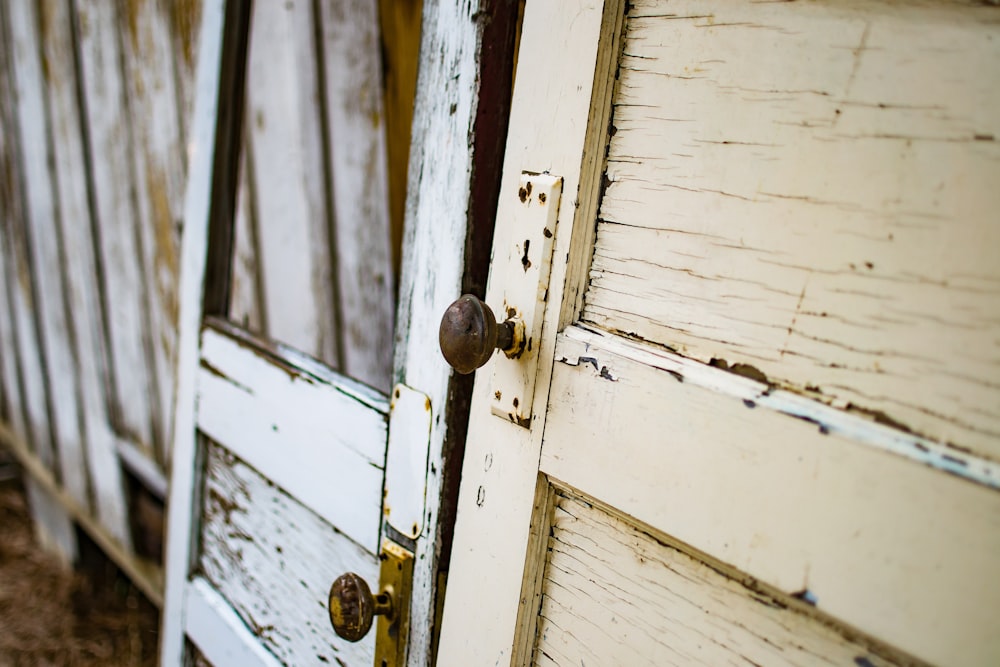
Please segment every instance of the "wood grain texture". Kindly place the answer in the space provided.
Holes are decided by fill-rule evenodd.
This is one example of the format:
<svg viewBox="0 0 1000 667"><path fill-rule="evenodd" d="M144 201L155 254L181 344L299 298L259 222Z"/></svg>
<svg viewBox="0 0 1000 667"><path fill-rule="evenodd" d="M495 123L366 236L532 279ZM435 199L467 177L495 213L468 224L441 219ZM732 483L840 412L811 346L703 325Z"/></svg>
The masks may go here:
<svg viewBox="0 0 1000 667"><path fill-rule="evenodd" d="M391 386L393 323L395 308L395 281L392 261L382 69L377 0L324 0L317 15L319 44L326 129L327 183L332 231L332 261L335 271L342 356L341 371L388 394Z"/></svg>
<svg viewBox="0 0 1000 667"><path fill-rule="evenodd" d="M263 298L261 282L263 277L258 262L260 255L257 227L257 219L253 198L253 157L250 142L244 139L241 150L234 226L233 253L231 272L229 319L237 325L250 331L263 332L268 331L266 305Z"/></svg>
<svg viewBox="0 0 1000 667"><path fill-rule="evenodd" d="M86 147L81 125L82 113L79 103L73 28L74 17L69 3L53 0L40 3L42 33L53 148L53 163L59 208L58 220L63 249L59 264L62 268L69 325L68 340L72 346L78 381L76 397L82 417L80 445L86 452L85 470L89 478L89 500L82 505L87 508L92 500L94 516L118 539L126 538L122 544L128 545L127 509L108 402L107 372L101 296L88 194Z"/></svg>
<svg viewBox="0 0 1000 667"><path fill-rule="evenodd" d="M534 662L538 666L591 664L640 666L749 664L764 665L866 665L882 667L891 663L872 653L866 646L846 638L825 624L788 607L787 603L751 590L674 547L664 544L643 528L607 512L583 498L557 489L553 519L550 527Z"/></svg>
<svg viewBox="0 0 1000 667"><path fill-rule="evenodd" d="M908 653L933 663L962 665L991 664L1000 657L1000 640L991 610L1000 602L1000 527L1000 492L865 445L835 427L792 417L753 399L767 392L767 385L642 345L651 353L643 356L617 346L618 336L579 335L572 329L559 338L540 470L787 595L810 593L820 611ZM843 420L865 422L864 418L841 413Z"/></svg>
<svg viewBox="0 0 1000 667"><path fill-rule="evenodd" d="M312 2L299 1L286 3L256 3L251 20L246 97L246 125L253 157L253 205L256 214L259 255L257 263L267 314L267 330L260 333L293 346L339 368L342 362L338 328L335 274L331 259L331 233L326 202L322 134L319 101L321 92L317 68L315 28Z"/></svg>
<svg viewBox="0 0 1000 667"><path fill-rule="evenodd" d="M240 341L211 328L203 333L201 369L198 380L198 426L208 436L227 447L336 528L375 553L378 547L387 433L387 405L383 397L362 386L334 377L326 380L288 358L276 357L245 341Z"/></svg>
<svg viewBox="0 0 1000 667"><path fill-rule="evenodd" d="M122 4L119 19L119 37L122 48L124 86L131 124L131 168L135 185L136 218L133 224L138 231L141 267L144 289L143 300L148 313L147 353L152 371L151 413L153 428L152 454L161 465L167 462L174 397L174 368L176 360L181 219L185 169L175 64L183 60L174 50L170 3L128 2Z"/></svg>
<svg viewBox="0 0 1000 667"><path fill-rule="evenodd" d="M18 141L22 148L21 175L25 200L23 231L35 301L34 313L40 333L38 343L43 349L45 383L50 409L51 429L59 476L77 501L88 505L83 446L81 440L76 366L71 345L71 332L64 304L58 193L50 167L53 145L49 131L50 120L43 66L41 23L37 8L29 2L15 2L10 5L8 12L13 40L13 66L16 95Z"/></svg>
<svg viewBox="0 0 1000 667"><path fill-rule="evenodd" d="M327 610L327 597L330 585L340 574L353 571L369 582L378 582L378 562L373 552L359 546L220 446L210 444L206 461L205 506L201 534L200 566L205 575L243 619L258 640L287 665L324 664L365 665L373 662L374 632L355 645L338 638L331 627Z"/></svg>
<svg viewBox="0 0 1000 667"><path fill-rule="evenodd" d="M36 297L31 283L30 254L26 241L27 227L24 184L24 148L18 135L21 107L18 60L37 56L37 45L32 43L29 35L15 33L15 21L20 22L19 16L10 16L10 8L0 6L0 157L4 171L0 194L0 278L3 282L8 309L0 317L9 318L6 345L13 353L4 363L6 378L4 390L11 392L6 399L14 427L20 430L15 436L30 444L49 470L57 469L46 401L43 351L38 323L34 318ZM53 553L66 565L76 558L76 542L72 522L67 514L35 479L25 479L30 509L39 541L45 549ZM37 117L31 121L43 125L45 117ZM27 9L21 5L14 11Z"/></svg>
<svg viewBox="0 0 1000 667"><path fill-rule="evenodd" d="M839 407L873 413L876 419L997 459L1000 453L1000 358L996 355L1000 318L1000 271L997 264L1000 161L1000 67L1000 29L995 8L963 3L781 3L681 2L668 6L642 0L632 4L616 96L607 177L584 319L612 330L665 345L697 360L751 364L776 384L792 387Z"/></svg>
<svg viewBox="0 0 1000 667"><path fill-rule="evenodd" d="M79 0L76 5L79 25L79 52L82 92L86 102L84 122L87 128L95 233L99 243L98 257L107 327L113 423L117 432L152 451L155 430L152 411L158 404L153 362L149 356L152 341L148 325L148 307L140 229L133 192L135 184L132 160L131 123L126 104L126 80L123 73L117 4L94 0Z"/></svg>
<svg viewBox="0 0 1000 667"><path fill-rule="evenodd" d="M230 309L232 320L248 323L252 330L317 357L346 374L387 393L390 385L395 281L392 260L386 161L386 146L377 9L374 0L327 0L317 3L262 4L255 8L248 79L248 132L243 151L246 183L240 189Z"/></svg>

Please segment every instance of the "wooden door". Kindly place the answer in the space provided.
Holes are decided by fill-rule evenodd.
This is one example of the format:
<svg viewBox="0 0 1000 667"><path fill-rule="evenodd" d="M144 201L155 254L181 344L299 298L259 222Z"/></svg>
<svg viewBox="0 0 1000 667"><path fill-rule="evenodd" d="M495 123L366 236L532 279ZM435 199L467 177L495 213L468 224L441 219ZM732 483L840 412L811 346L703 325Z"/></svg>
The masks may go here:
<svg viewBox="0 0 1000 667"><path fill-rule="evenodd" d="M353 571L378 591L390 400L394 305L376 6L373 2L257 3L249 13L243 3L205 3L199 83L195 146L208 154L190 173L184 263L182 345L179 438L171 490L168 577L162 661L167 665L198 658L214 665L373 664L375 632L354 643L335 636L327 610L328 590L339 575ZM429 432L430 401L401 385L394 392L396 402L419 398L420 413L408 417L418 445L422 416L424 453ZM239 101L246 97L241 133Z"/></svg>
<svg viewBox="0 0 1000 667"><path fill-rule="evenodd" d="M1000 332L1000 142L1000 14L982 3L926 3L544 2L529 0L524 17L487 301L497 312L521 315L531 336L520 360L497 354L476 376L439 658L443 665L908 664L990 665L1000 657L1000 367L996 351ZM520 232L529 217L553 240L550 278L524 287L518 277L551 260ZM532 395L532 402L496 410L509 395Z"/></svg>

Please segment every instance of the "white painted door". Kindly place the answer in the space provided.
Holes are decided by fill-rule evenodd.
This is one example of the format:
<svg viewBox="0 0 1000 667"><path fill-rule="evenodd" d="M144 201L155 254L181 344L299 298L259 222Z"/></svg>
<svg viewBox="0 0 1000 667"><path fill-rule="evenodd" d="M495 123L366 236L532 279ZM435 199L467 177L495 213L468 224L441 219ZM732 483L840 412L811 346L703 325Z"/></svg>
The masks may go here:
<svg viewBox="0 0 1000 667"><path fill-rule="evenodd" d="M1000 663L1000 318L1000 114L1000 25L996 8L976 3L649 1L528 1L525 10L487 302L497 312L529 313L526 330L541 330L518 361L497 353L476 378L439 656L441 665L908 664L988 665ZM557 205L550 281L525 288L518 277L547 262L541 247L510 231L542 207ZM498 418L493 409L534 382L533 400ZM561 199L540 201L538 182L561 178Z"/></svg>
<svg viewBox="0 0 1000 667"><path fill-rule="evenodd" d="M189 178L183 263L181 393L171 494L167 593L162 658L165 665L204 660L214 665L371 665L374 660L375 631L354 644L335 636L327 610L328 592L336 577L353 571L377 593L388 437L394 301L384 157L376 3L372 2L257 3L247 21L239 19L241 3L205 2L194 135L196 155ZM238 179L224 180L226 126L215 124L241 71L238 42L248 34L246 100ZM421 396L405 430L419 441L422 416L425 462L431 405ZM234 198L233 218L211 205L210 198ZM393 391L396 403L417 393L400 385ZM417 508L397 502L395 512L422 512L423 493ZM406 475L393 491L402 494Z"/></svg>

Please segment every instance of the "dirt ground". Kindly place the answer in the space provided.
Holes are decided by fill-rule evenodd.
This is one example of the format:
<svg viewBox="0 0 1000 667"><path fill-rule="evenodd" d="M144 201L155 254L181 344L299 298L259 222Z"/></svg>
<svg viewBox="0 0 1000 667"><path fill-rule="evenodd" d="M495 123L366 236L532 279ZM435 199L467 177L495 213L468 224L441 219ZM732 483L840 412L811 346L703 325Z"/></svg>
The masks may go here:
<svg viewBox="0 0 1000 667"><path fill-rule="evenodd" d="M158 612L92 542L80 533L80 566L76 573L64 571L55 560L39 551L29 517L19 472L0 448L0 667L43 666L156 666Z"/></svg>

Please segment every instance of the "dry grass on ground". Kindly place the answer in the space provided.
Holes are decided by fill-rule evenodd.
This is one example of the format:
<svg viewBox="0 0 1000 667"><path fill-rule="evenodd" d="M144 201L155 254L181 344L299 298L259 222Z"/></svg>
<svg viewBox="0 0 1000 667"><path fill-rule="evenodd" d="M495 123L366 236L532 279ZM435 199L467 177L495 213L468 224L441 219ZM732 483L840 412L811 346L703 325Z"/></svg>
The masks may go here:
<svg viewBox="0 0 1000 667"><path fill-rule="evenodd" d="M81 570L76 573L63 571L54 559L38 551L21 484L16 475L6 480L0 479L0 667L43 666L151 666L156 664L158 614L156 610L86 537L81 539ZM4 461L4 452L0 449L0 472L12 470Z"/></svg>

